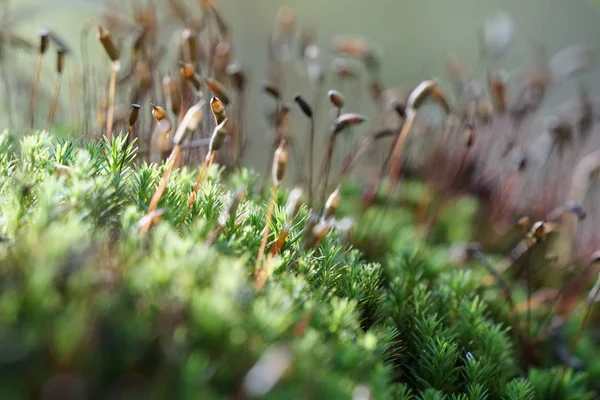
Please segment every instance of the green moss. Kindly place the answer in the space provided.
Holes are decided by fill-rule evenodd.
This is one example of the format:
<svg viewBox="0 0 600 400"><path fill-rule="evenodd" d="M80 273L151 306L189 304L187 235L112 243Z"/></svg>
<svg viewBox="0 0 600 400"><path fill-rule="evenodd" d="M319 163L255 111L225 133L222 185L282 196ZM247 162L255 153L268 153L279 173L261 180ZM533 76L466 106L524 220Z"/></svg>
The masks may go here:
<svg viewBox="0 0 600 400"><path fill-rule="evenodd" d="M134 151L119 138L111 144L51 140L42 134L25 137L18 144L5 134L0 137L0 385L4 398L40 397L41 392L83 390L92 398L197 398L208 399L262 397L272 399L308 398L341 399L366 390L375 399L542 399L558 381L559 370L531 370L527 377L520 369L508 329L491 318L488 290L480 287L480 273L454 268L442 247L429 246L410 224L396 225L379 263L370 262L358 251L347 245L332 231L317 248L302 250L302 238L308 210L302 208L281 254L270 264L271 275L262 290L255 290L253 272L266 206L251 195L257 176L244 169L225 179L215 167L192 208L186 206L197 172L189 169L175 171L159 207L167 209L162 221L147 234L140 233L136 223L143 217L163 167L150 165L133 166ZM249 194L226 224L225 231L212 246L204 244L235 189L246 186ZM569 372L557 391L566 399L590 398L583 375ZM283 207L288 192L281 190L268 243L273 243L285 222ZM71 168L68 176L56 174L55 163ZM468 215L473 205L461 205L457 219ZM456 227L443 236L465 237L466 233Z"/></svg>

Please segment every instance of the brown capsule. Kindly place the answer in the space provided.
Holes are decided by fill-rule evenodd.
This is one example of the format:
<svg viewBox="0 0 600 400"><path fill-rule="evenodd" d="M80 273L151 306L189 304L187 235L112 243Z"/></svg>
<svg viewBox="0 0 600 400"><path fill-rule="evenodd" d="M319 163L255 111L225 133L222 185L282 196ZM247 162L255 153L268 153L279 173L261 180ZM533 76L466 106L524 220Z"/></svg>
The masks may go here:
<svg viewBox="0 0 600 400"><path fill-rule="evenodd" d="M227 133L225 127L228 121L226 117L214 128L209 145L209 154L218 151L221 147L225 139Z"/></svg>
<svg viewBox="0 0 600 400"><path fill-rule="evenodd" d="M188 135L196 129L202 119L202 108L205 103L201 100L188 109L174 136L173 141L175 145L179 145L186 139Z"/></svg>
<svg viewBox="0 0 600 400"><path fill-rule="evenodd" d="M517 222L518 227L524 231L524 232L528 232L531 227L531 222L529 218L530 217L521 217Z"/></svg>
<svg viewBox="0 0 600 400"><path fill-rule="evenodd" d="M192 65L196 65L198 60L198 44L196 38L197 33L192 30L186 27L182 32L181 39L184 43L185 52L187 60L186 61Z"/></svg>
<svg viewBox="0 0 600 400"><path fill-rule="evenodd" d="M406 116L406 104L398 101L399 100L393 100L391 104L391 108L402 118L404 119Z"/></svg>
<svg viewBox="0 0 600 400"><path fill-rule="evenodd" d="M151 103L153 117L158 121L160 121L167 117L167 114L165 109L161 107Z"/></svg>
<svg viewBox="0 0 600 400"><path fill-rule="evenodd" d="M331 132L334 136L338 134L349 127L359 125L367 121L366 117L360 114L356 113L347 113L343 114L335 120L331 128Z"/></svg>
<svg viewBox="0 0 600 400"><path fill-rule="evenodd" d="M226 115L225 108L223 103L218 97L214 96L213 96L210 101L211 110L215 119L216 125L220 124L226 119Z"/></svg>
<svg viewBox="0 0 600 400"><path fill-rule="evenodd" d="M38 50L40 54L44 54L47 51L49 43L50 31L46 29L41 29L39 32L39 40L40 40L39 44L39 48Z"/></svg>
<svg viewBox="0 0 600 400"><path fill-rule="evenodd" d="M58 74L62 74L64 67L64 60L66 53L66 52L63 48L59 48L58 47L57 52L56 69Z"/></svg>
<svg viewBox="0 0 600 400"><path fill-rule="evenodd" d="M327 200L325 204L325 208L323 218L325 220L327 220L334 215L336 211L339 206L341 199L340 186L338 186L330 195Z"/></svg>
<svg viewBox="0 0 600 400"><path fill-rule="evenodd" d="M533 224L533 225L531 229L531 235L537 240L543 240L546 236L548 232L547 226L546 225L544 221L538 221Z"/></svg>
<svg viewBox="0 0 600 400"><path fill-rule="evenodd" d="M329 90L328 93L328 97L331 103L336 107L340 109L344 108L345 100L342 94L336 90Z"/></svg>
<svg viewBox="0 0 600 400"><path fill-rule="evenodd" d="M202 90L201 89L201 80L199 76L195 73L192 66L183 62L180 62L180 73L183 78L187 81L191 83L194 88L198 91Z"/></svg>
<svg viewBox="0 0 600 400"><path fill-rule="evenodd" d="M332 47L334 52L347 55L352 57L363 58L368 54L372 52L369 44L364 38L355 36L335 36L332 42Z"/></svg>
<svg viewBox="0 0 600 400"><path fill-rule="evenodd" d="M327 221L322 219L315 225L312 231L312 233L315 239L315 245L318 245L323 239L326 236L330 229L330 225Z"/></svg>
<svg viewBox="0 0 600 400"><path fill-rule="evenodd" d="M238 91L244 91L246 84L246 76L243 70L239 64L231 64L226 67L226 72L230 77L235 89Z"/></svg>
<svg viewBox="0 0 600 400"><path fill-rule="evenodd" d="M139 115L139 111L141 107L140 105L136 104L131 104L131 109L129 117L128 124L132 128L136 123Z"/></svg>
<svg viewBox="0 0 600 400"><path fill-rule="evenodd" d="M313 111L311 106L310 106L302 96L298 93L294 95L294 101L296 102L303 112L308 118L312 118L313 116Z"/></svg>
<svg viewBox="0 0 600 400"><path fill-rule="evenodd" d="M263 91L278 101L281 99L281 94L278 88L270 83L266 82L262 82L261 85Z"/></svg>
<svg viewBox="0 0 600 400"><path fill-rule="evenodd" d="M97 36L103 47L105 51L109 57L111 61L115 62L119 60L119 52L109 32L99 25L98 28L98 32Z"/></svg>
<svg viewBox="0 0 600 400"><path fill-rule="evenodd" d="M224 85L215 79L211 78L207 78L205 81L207 87L211 91L226 105L230 105L230 98Z"/></svg>
<svg viewBox="0 0 600 400"><path fill-rule="evenodd" d="M303 195L303 190L300 188L294 188L289 194L285 209L286 211L286 223L291 224L298 212L302 203Z"/></svg>
<svg viewBox="0 0 600 400"><path fill-rule="evenodd" d="M286 146L286 141L282 140L279 146L276 150L274 154L273 164L272 171L272 177L274 184L279 185L284 178L288 161L288 152Z"/></svg>
<svg viewBox="0 0 600 400"><path fill-rule="evenodd" d="M423 103L427 98L432 97L443 107L446 112L449 112L449 106L446 98L439 88L437 81L433 80L427 80L420 83L410 94L407 101L407 109L417 110Z"/></svg>

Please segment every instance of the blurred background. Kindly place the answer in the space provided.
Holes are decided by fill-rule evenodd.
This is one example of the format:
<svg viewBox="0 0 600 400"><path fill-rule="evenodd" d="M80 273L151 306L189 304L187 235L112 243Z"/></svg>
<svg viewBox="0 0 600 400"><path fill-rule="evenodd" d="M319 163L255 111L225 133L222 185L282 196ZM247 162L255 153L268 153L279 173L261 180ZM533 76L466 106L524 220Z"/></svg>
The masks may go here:
<svg viewBox="0 0 600 400"><path fill-rule="evenodd" d="M469 92L487 92L486 79L492 73L501 75L506 84L507 102L517 104L521 94L530 95L527 79L536 74L544 76L542 100L526 112L527 122L499 114L477 125L477 144L468 154L468 165L478 172L467 177L466 189L498 200L493 214L510 224L521 214L543 217L568 199L572 172L583 157L600 147L600 134L586 135L581 141L570 140L572 150L565 156L556 152L556 128L548 129L548 117L574 100L577 110L567 109L568 117L581 114L582 89L592 102L600 92L600 70L596 67L600 23L600 4L591 0L563 0L493 1L471 0L402 2L394 0L363 1L359 0L301 1L251 0L155 0L151 1L87 0L2 0L1 59L3 93L0 125L16 130L29 130L27 109L36 61L37 36L41 27L51 29L71 48L65 62L64 79L52 134L99 137L102 133L110 64L96 36L98 23L107 26L124 54L124 71L131 67L130 51L140 17L147 9L157 30L156 65L133 70L132 80L118 78L116 99L117 115L127 115L138 73L150 76L150 91L140 99L142 109L137 129L138 138L149 138L154 127L150 103L166 106L161 81L168 73L176 77L183 19L201 21L203 6L215 7L227 27L229 38L221 39L227 62L242 66L247 78L243 124L247 145L243 154L243 164L263 172L272 151L273 129L269 122L275 103L263 91L263 82L273 80L273 48L269 44L282 23L282 10L293 10L292 35L280 42L282 79L277 83L283 99L293 104L293 95L298 92L316 108L317 130L316 151L320 162L327 132L336 113L325 97L328 89L337 89L346 97L345 111L360 112L369 118L368 127L349 131L334 158L338 168L344 156L366 131L396 130L397 119L390 106L392 97L402 100L421 80L437 78L453 105L462 127L468 122ZM440 173L440 169L463 174L464 145L441 134L447 121L433 116L423 122L432 135L414 135L416 144L407 151L422 157L415 167L423 179L463 182ZM43 128L54 91L56 78L54 55L49 52L42 65L35 129ZM339 34L365 43L378 63L376 75L368 72L362 62L332 51ZM363 179L375 182L394 138L390 136L367 149L366 162L356 169ZM294 105L290 118L289 135L294 138L293 167L297 169L306 153L307 119ZM324 79L320 86L310 79L301 45L308 32ZM600 197L600 185L593 183L583 199L588 210L597 210ZM581 227L593 245L597 242L594 213ZM515 159L527 160L528 170L515 179L512 173ZM464 81L460 90L455 90L449 60ZM9 40L12 34L33 44L28 50ZM149 145L142 140L137 141L142 150ZM303 179L290 173L288 180ZM591 131L598 131L594 122Z"/></svg>
<svg viewBox="0 0 600 400"><path fill-rule="evenodd" d="M264 115L265 98L260 89L260 82L267 78L267 42L280 6L290 6L296 12L299 26L315 27L324 66L331 68L333 56L330 50L332 38L339 34L359 34L374 44L382 60L381 81L386 88L401 86L411 87L423 79L445 76L445 57L459 57L473 77L482 75L487 65L479 57L478 38L486 20L502 12L512 17L514 28L514 41L502 59L500 66L510 71L524 65L531 57L533 45L544 44L549 55L574 44L584 44L596 47L600 35L599 6L594 0L531 0L527 1L461 0L446 1L428 0L408 3L392 0L372 2L357 0L300 1L251 0L222 0L215 3L230 26L235 58L247 68L249 76L249 115ZM41 27L51 28L67 41L74 51L64 70L75 82L74 90L63 90L61 107L57 111L57 121L64 123L71 119L69 97L74 96L80 101L82 58L81 46L82 28L101 13L113 11L127 15L138 1L100 0L3 0L3 30L13 31L34 42ZM35 55L4 49L4 68L16 70L20 79L29 85L35 64ZM267 129L263 118L248 118L249 130L256 133L247 154L250 165L262 164L264 143L258 139ZM93 29L88 38L90 63L102 70L102 83L106 84L107 75L103 68L107 61ZM576 90L576 85L562 84L553 86L545 107L557 104ZM41 86L49 96L53 87L54 62L45 62ZM599 87L598 72L596 68L580 77L595 92ZM291 76L285 90L288 97L305 86L305 80ZM348 98L355 96L356 88L330 79L327 88L344 89ZM155 0L160 15L166 19L172 14L165 1ZM20 90L10 94L20 100L18 104L27 105L29 90ZM0 115L0 125L11 126L5 99L4 111ZM198 14L199 0L179 1ZM361 106L367 114L371 105L364 95ZM24 119L13 118L15 127L24 127ZM16 75L10 74L12 85Z"/></svg>

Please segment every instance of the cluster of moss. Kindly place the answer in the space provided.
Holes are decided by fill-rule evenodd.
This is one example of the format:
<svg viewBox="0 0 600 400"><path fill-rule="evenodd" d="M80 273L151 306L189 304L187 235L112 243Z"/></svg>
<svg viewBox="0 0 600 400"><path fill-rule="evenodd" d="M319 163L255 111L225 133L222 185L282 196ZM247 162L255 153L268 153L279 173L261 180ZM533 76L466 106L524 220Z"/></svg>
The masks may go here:
<svg viewBox="0 0 600 400"><path fill-rule="evenodd" d="M305 398L342 399L546 399L557 393L564 399L591 399L584 383L585 375L568 372L559 385L560 369L520 371L508 329L492 320L478 272L453 268L442 248L425 246L416 239L411 224L401 224L392 234L390 252L378 263L369 262L331 231L317 247L305 249L302 243L308 210L302 207L282 252L269 265L269 280L260 290L255 290L253 272L267 205L253 192L257 176L245 169L224 178L215 167L192 207L188 209L187 198L194 184L196 170L185 168L175 171L159 206L167 210L162 220L146 235L137 228L164 166L146 165L133 166L135 144L126 147L122 138L100 143L52 139L41 133L17 139L5 132L0 139L0 398L13 399L51 395L96 398L259 398L280 399ZM204 244L235 189L242 187L249 193L212 247ZM285 222L284 205L288 192L280 190L268 243L273 243Z"/></svg>

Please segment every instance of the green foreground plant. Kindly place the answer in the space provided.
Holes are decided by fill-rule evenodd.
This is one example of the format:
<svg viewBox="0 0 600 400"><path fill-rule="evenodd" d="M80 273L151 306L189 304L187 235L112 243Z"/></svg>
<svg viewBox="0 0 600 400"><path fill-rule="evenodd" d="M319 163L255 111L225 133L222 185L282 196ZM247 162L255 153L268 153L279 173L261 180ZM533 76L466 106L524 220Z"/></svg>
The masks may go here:
<svg viewBox="0 0 600 400"><path fill-rule="evenodd" d="M557 384L561 369L520 371L509 330L492 320L489 289L479 284L486 271L456 269L449 263L445 247L424 246L409 223L395 231L391 246L392 252L381 264L366 262L359 252L346 244L339 232L331 231L316 248L303 248L303 237L309 210L302 206L283 247L268 266L268 279L261 291L254 288L253 271L267 207L251 196L241 201L234 215L222 214L240 186L252 193L258 177L244 168L225 178L214 165L190 208L187 199L194 186L196 170L175 169L158 207L162 218L147 234L140 231L140 223L165 166L143 164L133 168L135 142L127 146L122 136L101 143L51 139L43 133L17 139L5 131L0 138L0 398L38 398L42 395L86 394L92 398L259 398L494 399L545 399ZM563 399L589 399L584 375L568 371L557 390ZM268 244L270 248L285 225L287 190L277 190ZM218 224L220 235L206 243Z"/></svg>

